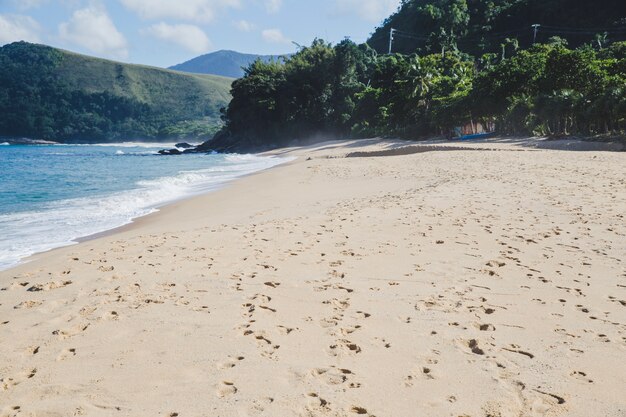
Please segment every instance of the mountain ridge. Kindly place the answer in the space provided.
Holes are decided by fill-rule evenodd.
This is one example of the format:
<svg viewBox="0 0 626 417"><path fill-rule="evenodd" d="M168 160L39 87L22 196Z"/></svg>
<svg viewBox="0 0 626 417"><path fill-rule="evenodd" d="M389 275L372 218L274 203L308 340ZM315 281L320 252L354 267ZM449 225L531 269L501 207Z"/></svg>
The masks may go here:
<svg viewBox="0 0 626 417"><path fill-rule="evenodd" d="M182 72L200 74L207 74L237 78L244 76L244 68L249 66L253 62L259 59L264 62L268 62L272 60L278 60L283 56L288 56L288 54L284 55L266 55L243 53L231 50L221 50L214 52L198 56L182 63L169 67L168 69Z"/></svg>

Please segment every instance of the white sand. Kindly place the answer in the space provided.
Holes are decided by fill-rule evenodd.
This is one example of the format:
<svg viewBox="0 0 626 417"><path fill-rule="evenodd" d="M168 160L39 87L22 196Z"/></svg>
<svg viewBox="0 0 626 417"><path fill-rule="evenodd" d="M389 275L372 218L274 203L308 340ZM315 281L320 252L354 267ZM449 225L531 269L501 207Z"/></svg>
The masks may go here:
<svg viewBox="0 0 626 417"><path fill-rule="evenodd" d="M239 180L224 190L173 205L115 234L36 256L30 263L0 274L0 416L451 416L477 417L576 416L626 416L626 153L526 150L507 143L475 145L497 150L432 152L372 158L339 158L348 152L395 147L392 142L329 143L304 149L281 151L300 156L296 162Z"/></svg>

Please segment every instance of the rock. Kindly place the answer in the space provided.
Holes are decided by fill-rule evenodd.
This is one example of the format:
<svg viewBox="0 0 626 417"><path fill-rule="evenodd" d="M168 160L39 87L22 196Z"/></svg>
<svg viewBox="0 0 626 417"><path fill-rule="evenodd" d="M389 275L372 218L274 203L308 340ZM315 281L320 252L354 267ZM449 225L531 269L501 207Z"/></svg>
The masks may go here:
<svg viewBox="0 0 626 417"><path fill-rule="evenodd" d="M157 152L161 155L181 155L182 153L180 150L176 149L171 149L169 150L161 150Z"/></svg>
<svg viewBox="0 0 626 417"><path fill-rule="evenodd" d="M176 148L183 149L189 149L195 147L189 143L183 142L175 145Z"/></svg>

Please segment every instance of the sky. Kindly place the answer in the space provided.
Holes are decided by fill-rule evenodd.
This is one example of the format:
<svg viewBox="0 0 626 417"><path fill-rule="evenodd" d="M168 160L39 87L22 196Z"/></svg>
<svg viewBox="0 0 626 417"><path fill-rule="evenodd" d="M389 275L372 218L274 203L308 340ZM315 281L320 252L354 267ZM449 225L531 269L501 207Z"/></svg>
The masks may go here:
<svg viewBox="0 0 626 417"><path fill-rule="evenodd" d="M398 8L401 0L87 0L0 0L0 45L22 40L49 45L94 56L125 62L167 67L183 62L202 54L224 49L257 54L282 54L294 52L297 48L295 44L306 45L317 37L335 43L348 36L356 42L364 42L375 27Z"/></svg>

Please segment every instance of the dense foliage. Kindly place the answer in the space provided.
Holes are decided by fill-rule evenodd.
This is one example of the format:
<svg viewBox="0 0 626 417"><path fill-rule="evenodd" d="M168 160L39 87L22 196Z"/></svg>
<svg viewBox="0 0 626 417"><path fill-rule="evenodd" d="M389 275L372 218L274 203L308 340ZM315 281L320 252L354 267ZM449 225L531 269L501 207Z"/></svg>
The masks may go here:
<svg viewBox="0 0 626 417"><path fill-rule="evenodd" d="M499 130L508 133L530 133L542 135L557 135L580 134L585 135L608 134L623 134L626 129L626 41L598 51L586 46L571 51L559 43L535 46L480 72L474 80L474 88L468 106L472 106L478 115L495 119Z"/></svg>
<svg viewBox="0 0 626 417"><path fill-rule="evenodd" d="M228 102L231 80L226 78L185 74L148 67L123 64L78 55L45 46L18 42L0 48L0 136L80 142L157 139L200 139L209 137L220 127L219 109Z"/></svg>
<svg viewBox="0 0 626 417"><path fill-rule="evenodd" d="M346 40L333 47L318 39L294 55L278 61L253 63L247 69L244 77L233 84L233 100L224 114L225 127L204 147L216 149L244 149L269 147L320 135L331 137L395 136L414 139L436 135L450 136L457 126L465 133L478 130L478 124L501 133L552 135L624 134L626 126L626 0L606 0L594 2L574 0L403 0L397 12L384 21L364 46ZM392 53L388 54L390 30L394 29Z"/></svg>
<svg viewBox="0 0 626 417"><path fill-rule="evenodd" d="M591 42L605 44L609 42L626 40L626 2L622 0L583 1L579 0L403 0L398 11L388 18L373 34L368 43L380 53L388 53L390 33L392 27L395 31L392 48L394 52L427 54L450 50L458 50L478 56L488 52L501 54L519 47L525 49L535 41L545 42L554 36L564 37L572 48ZM539 24L535 38L534 24Z"/></svg>
<svg viewBox="0 0 626 417"><path fill-rule="evenodd" d="M321 135L328 137L360 137L390 135L413 139L435 135L449 135L454 127L482 122L483 126L493 126L501 133L554 135L577 134L587 135L623 133L626 127L626 43L616 43L602 49L586 45L569 50L562 39L556 38L505 58L486 54L478 60L457 51L426 55L379 55L365 45L357 45L347 40L333 47L320 39L284 61L266 63L258 61L249 66L244 77L233 83L233 99L224 115L226 126L206 147L217 149L255 149L288 144L292 139L304 139Z"/></svg>
<svg viewBox="0 0 626 417"><path fill-rule="evenodd" d="M366 47L345 41L334 47L317 39L310 48L304 48L298 53L281 61L264 62L257 60L246 69L244 77L235 81L232 90L233 98L224 115L228 125L224 131L217 135L216 142L228 144L234 139L246 147L281 143L279 138L312 136L316 134L347 135L350 131L358 94L369 80L374 53Z"/></svg>

